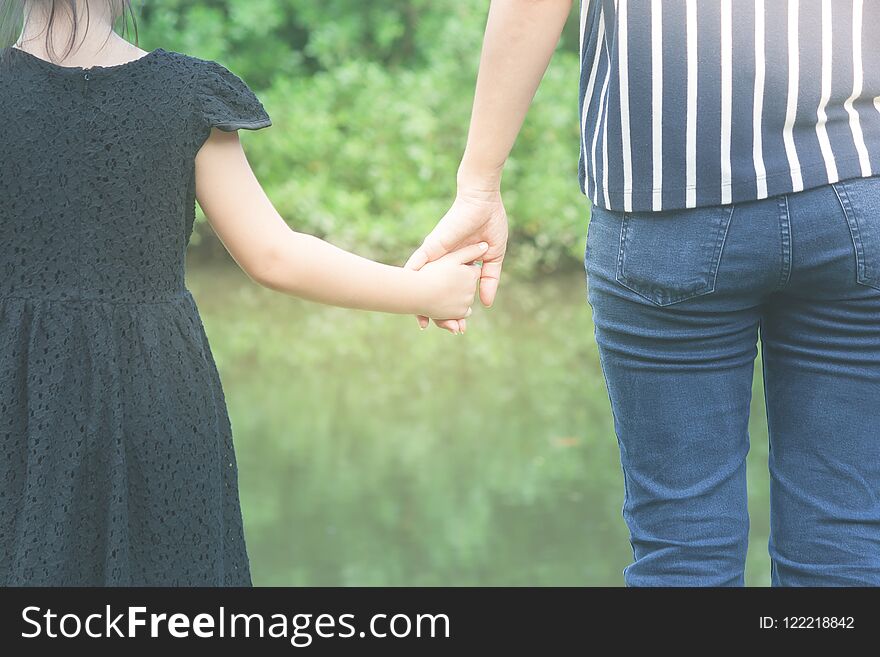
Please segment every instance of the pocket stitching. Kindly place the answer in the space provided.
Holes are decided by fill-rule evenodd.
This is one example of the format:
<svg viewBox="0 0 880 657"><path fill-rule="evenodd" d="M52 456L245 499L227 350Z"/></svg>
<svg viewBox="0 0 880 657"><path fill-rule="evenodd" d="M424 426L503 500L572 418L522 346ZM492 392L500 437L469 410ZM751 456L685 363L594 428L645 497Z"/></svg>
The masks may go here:
<svg viewBox="0 0 880 657"><path fill-rule="evenodd" d="M853 243L856 260L856 277L857 283L880 290L880 281L873 282L865 256L862 236L857 214L854 209L850 198L846 181L838 181L832 185L842 209L850 231L850 235Z"/></svg>
<svg viewBox="0 0 880 657"><path fill-rule="evenodd" d="M722 216L721 224L717 226L718 234L715 247L712 253L710 263L709 280L705 289L682 293L662 301L656 299L634 288L631 283L627 282L623 272L624 254L624 246L627 232L628 220L632 213L623 211L619 241L617 269L615 278L617 282L639 296L658 306L667 306L714 292L717 284L717 275L720 264L721 256L736 205L731 204L726 210L726 216Z"/></svg>

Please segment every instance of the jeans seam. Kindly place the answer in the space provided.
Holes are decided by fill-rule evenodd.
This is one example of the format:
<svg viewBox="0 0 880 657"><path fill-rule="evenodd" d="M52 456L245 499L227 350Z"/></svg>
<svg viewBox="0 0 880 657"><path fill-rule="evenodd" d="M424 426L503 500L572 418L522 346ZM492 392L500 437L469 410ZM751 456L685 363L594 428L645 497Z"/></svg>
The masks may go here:
<svg viewBox="0 0 880 657"><path fill-rule="evenodd" d="M778 202L780 229L781 267L779 280L776 287L777 290L783 289L789 282L791 274L792 264L791 225L790 218L790 214L787 195L781 195Z"/></svg>
<svg viewBox="0 0 880 657"><path fill-rule="evenodd" d="M852 204L845 186L841 183L831 184L843 213L850 231L850 235L853 245L856 262L856 268L857 282L864 285L870 285L867 266L865 260L862 245L860 229L858 222L852 209Z"/></svg>
<svg viewBox="0 0 880 657"><path fill-rule="evenodd" d="M764 401L768 424L768 456L773 456L769 454L772 449L772 430L769 425L770 411L770 404L767 386L766 346L765 337L765 324L764 317L759 318L759 326L761 349L761 372ZM767 542L768 553L772 553L772 548L774 539L772 509L772 494L769 501L771 517L770 518L770 529ZM772 571L775 570L775 561L771 555L771 580L772 578Z"/></svg>
<svg viewBox="0 0 880 657"><path fill-rule="evenodd" d="M736 208L735 204L731 204L723 230L719 231L719 235L716 242L716 246L712 256L712 263L713 269L711 273L711 286L709 292L714 292L717 285L717 275L720 268L720 263L723 256L723 251Z"/></svg>
<svg viewBox="0 0 880 657"><path fill-rule="evenodd" d="M619 434L617 430L617 421L615 415L615 408L610 388L606 387L606 391L610 410L612 415L613 429L618 447L623 485L623 501L620 513L628 527L630 523L628 518L629 510L630 495L628 479L628 469L625 463L624 455L626 451ZM597 350L597 358L604 381L608 381L604 360L602 356L601 350ZM635 546L631 530L629 532L629 542L633 558L633 562L637 561ZM594 342L598 345L599 343L598 334L598 329L594 320L593 327ZM592 302L588 302L591 307L592 309Z"/></svg>

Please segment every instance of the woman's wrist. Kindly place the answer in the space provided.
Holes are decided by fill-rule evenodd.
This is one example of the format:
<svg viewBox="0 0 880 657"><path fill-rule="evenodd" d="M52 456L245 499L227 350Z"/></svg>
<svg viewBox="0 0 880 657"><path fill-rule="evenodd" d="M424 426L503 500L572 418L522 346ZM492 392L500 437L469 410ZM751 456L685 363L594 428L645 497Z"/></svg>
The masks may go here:
<svg viewBox="0 0 880 657"><path fill-rule="evenodd" d="M503 170L503 164L496 166L479 165L471 161L465 156L462 161L457 172L457 186L459 191L466 190L476 192L494 193L500 191L500 187Z"/></svg>

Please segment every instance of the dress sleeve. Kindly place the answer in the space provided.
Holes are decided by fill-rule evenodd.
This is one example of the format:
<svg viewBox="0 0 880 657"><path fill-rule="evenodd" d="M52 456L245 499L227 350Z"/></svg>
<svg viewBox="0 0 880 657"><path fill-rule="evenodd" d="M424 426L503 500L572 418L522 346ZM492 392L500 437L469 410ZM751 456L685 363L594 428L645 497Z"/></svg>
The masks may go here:
<svg viewBox="0 0 880 657"><path fill-rule="evenodd" d="M243 80L219 63L207 60L198 81L196 92L200 122L206 131L213 127L229 132L241 129L255 130L273 125L271 119L259 99Z"/></svg>

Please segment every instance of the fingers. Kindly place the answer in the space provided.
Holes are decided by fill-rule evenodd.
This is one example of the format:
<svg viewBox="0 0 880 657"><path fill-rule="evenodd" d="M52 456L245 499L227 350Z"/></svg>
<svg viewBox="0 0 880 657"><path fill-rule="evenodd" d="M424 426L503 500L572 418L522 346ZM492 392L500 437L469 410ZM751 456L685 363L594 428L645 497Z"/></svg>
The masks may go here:
<svg viewBox="0 0 880 657"><path fill-rule="evenodd" d="M435 242L429 235L422 244L410 257L404 265L404 269L419 270L432 260L442 256L442 251L438 250ZM428 317L419 315L417 319L420 329L425 330L429 325L430 321ZM433 250L433 257L431 252Z"/></svg>
<svg viewBox="0 0 880 657"><path fill-rule="evenodd" d="M473 313L473 309L469 308L464 317L466 317L456 320L433 320L437 327L448 331L454 334L463 334L466 330L467 323L465 318L470 317ZM422 317L420 315L420 326L422 326L421 321ZM422 329L426 328L426 324ZM426 322L429 321L426 317Z"/></svg>
<svg viewBox="0 0 880 657"><path fill-rule="evenodd" d="M490 307L494 302L500 279L502 269L503 259L490 262L484 262L481 270L480 289L480 299L484 306Z"/></svg>
<svg viewBox="0 0 880 657"><path fill-rule="evenodd" d="M454 334L464 334L467 327L467 322L466 318L471 316L474 311L470 307L462 318L455 320L434 320L435 324L440 328L445 329Z"/></svg>
<svg viewBox="0 0 880 657"><path fill-rule="evenodd" d="M475 244L464 247L452 253L451 257L462 264L469 264L479 259L485 254L488 249L488 243L484 242L480 242L479 244Z"/></svg>
<svg viewBox="0 0 880 657"><path fill-rule="evenodd" d="M405 269L418 270L422 268L429 261L427 253L420 246L409 258L404 266Z"/></svg>
<svg viewBox="0 0 880 657"><path fill-rule="evenodd" d="M428 235L424 240L421 246L417 249L416 253L420 254L419 258L413 262L423 261L420 266L442 258L450 253L451 249L446 247L441 240L437 237L436 230Z"/></svg>
<svg viewBox="0 0 880 657"><path fill-rule="evenodd" d="M405 264L404 268L418 271L431 260L423 244L412 254ZM428 317L419 315L417 318L418 323L421 330L425 330L429 325L430 321Z"/></svg>
<svg viewBox="0 0 880 657"><path fill-rule="evenodd" d="M436 326L440 328L444 329L454 334L460 333L459 320L434 320Z"/></svg>

